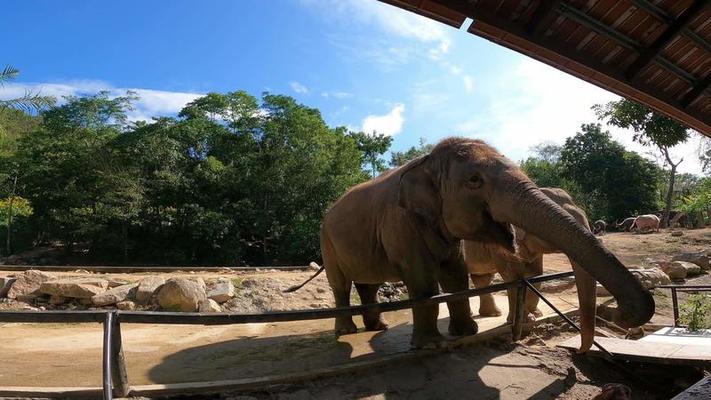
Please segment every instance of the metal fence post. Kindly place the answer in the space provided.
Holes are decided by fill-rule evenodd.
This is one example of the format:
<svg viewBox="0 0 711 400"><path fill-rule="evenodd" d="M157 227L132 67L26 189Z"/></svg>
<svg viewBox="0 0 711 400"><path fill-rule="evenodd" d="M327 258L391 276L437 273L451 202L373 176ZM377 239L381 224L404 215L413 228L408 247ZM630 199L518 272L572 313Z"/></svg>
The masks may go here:
<svg viewBox="0 0 711 400"><path fill-rule="evenodd" d="M678 326L679 313L678 304L677 289L673 287L671 289L673 308L673 326L676 327Z"/></svg>
<svg viewBox="0 0 711 400"><path fill-rule="evenodd" d="M113 394L116 397L124 397L128 396L130 389L128 381L124 354L122 344L122 337L119 316L121 315L114 311L113 314L111 344L111 360L112 380L114 385Z"/></svg>
<svg viewBox="0 0 711 400"><path fill-rule="evenodd" d="M527 313L525 302L526 298L526 293L527 289L525 284L521 280L521 285L516 288L516 295L515 312L512 329L513 340L515 341L520 340L523 336L523 326L525 322Z"/></svg>
<svg viewBox="0 0 711 400"><path fill-rule="evenodd" d="M105 319L103 325L104 330L103 343L103 360L102 364L103 380L103 400L112 400L112 362L111 360L112 356L111 352L113 320L114 313L108 311L105 315Z"/></svg>

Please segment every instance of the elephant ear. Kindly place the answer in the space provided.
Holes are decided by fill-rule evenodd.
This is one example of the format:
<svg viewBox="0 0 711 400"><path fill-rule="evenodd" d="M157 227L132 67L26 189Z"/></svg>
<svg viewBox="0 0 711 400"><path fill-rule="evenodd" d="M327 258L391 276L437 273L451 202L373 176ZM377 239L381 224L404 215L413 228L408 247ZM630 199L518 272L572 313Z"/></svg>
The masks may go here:
<svg viewBox="0 0 711 400"><path fill-rule="evenodd" d="M400 176L398 204L407 210L423 218L430 223L435 223L440 213L440 197L436 186L428 168L429 155L426 155L412 161L404 166Z"/></svg>

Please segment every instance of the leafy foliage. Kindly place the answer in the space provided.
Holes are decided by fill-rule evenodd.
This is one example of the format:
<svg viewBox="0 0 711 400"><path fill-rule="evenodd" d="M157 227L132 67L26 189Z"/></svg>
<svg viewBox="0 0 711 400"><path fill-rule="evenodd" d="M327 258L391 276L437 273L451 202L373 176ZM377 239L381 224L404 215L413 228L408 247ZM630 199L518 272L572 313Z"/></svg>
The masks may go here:
<svg viewBox="0 0 711 400"><path fill-rule="evenodd" d="M405 164L409 161L427 154L434 148L434 144L428 144L424 138L420 138L418 146L413 146L406 150L401 152L392 152L391 157L390 166L395 167L400 166Z"/></svg>
<svg viewBox="0 0 711 400"><path fill-rule="evenodd" d="M318 257L319 225L323 214L330 204L348 188L368 178L361 166L365 159L357 136L342 128L328 128L318 110L303 106L290 97L266 94L259 100L243 91L225 93L211 93L188 104L176 118L160 118L148 123L130 124L127 115L137 97L132 93L112 98L106 93L83 97L67 97L63 104L42 112L32 130L16 135L12 149L0 155L0 164L14 166L18 195L28 200L35 212L25 219L24 227L31 230L34 243L58 239L70 255L79 250L98 263L112 260L173 263L252 263L257 264L308 261ZM391 141L381 139L381 146L373 151L385 152ZM33 245L25 241L19 247Z"/></svg>
<svg viewBox="0 0 711 400"><path fill-rule="evenodd" d="M384 160L381 157L390 147L392 143L392 137L374 132L370 134L362 132L353 132L349 134L356 142L358 149L362 152L363 156L362 162L366 168L370 169L371 176L374 177L387 168Z"/></svg>
<svg viewBox="0 0 711 400"><path fill-rule="evenodd" d="M686 325L688 330L692 332L696 332L706 329L711 329L711 295L700 293L690 295L685 303L680 308L679 322L684 325Z"/></svg>
<svg viewBox="0 0 711 400"><path fill-rule="evenodd" d="M28 112L41 110L54 104L56 100L51 96L43 96L39 93L30 91L26 91L22 97L5 100L0 100L0 111L4 108L14 108L23 110ZM15 79L19 76L20 70L8 65L4 69L0 70L0 88L8 82Z"/></svg>

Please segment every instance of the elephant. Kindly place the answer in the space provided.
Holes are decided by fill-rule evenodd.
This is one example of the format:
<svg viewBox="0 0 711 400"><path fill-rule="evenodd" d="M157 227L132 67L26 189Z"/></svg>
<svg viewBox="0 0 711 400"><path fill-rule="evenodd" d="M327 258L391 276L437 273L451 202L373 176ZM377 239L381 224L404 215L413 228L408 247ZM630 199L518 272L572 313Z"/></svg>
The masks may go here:
<svg viewBox="0 0 711 400"><path fill-rule="evenodd" d="M456 292L468 289L468 274L461 247L461 240L483 242L511 255L516 253L512 225L518 226L564 252L601 283L617 299L618 307L613 311L614 321L625 327L639 326L647 322L654 313L655 305L652 296L632 275L622 263L566 211L544 194L522 171L518 165L481 140L455 137L442 140L427 154L353 187L335 201L323 218L320 237L323 266L309 280L325 269L337 308L349 306L351 288L354 283L363 305L377 302L377 290L383 282L404 282L412 299L425 299L439 293L439 285L444 292ZM437 327L438 304L417 303L412 307L413 323L411 342L413 348L443 347L446 342ZM468 299L449 301L449 333L456 336L474 334L478 329L471 312ZM376 309L363 312L363 322L367 330L386 330L388 325ZM335 317L335 335L354 333L358 330L350 316ZM296 290L308 281L289 290Z"/></svg>
<svg viewBox="0 0 711 400"><path fill-rule="evenodd" d="M630 229L642 233L652 231L659 232L660 219L657 215L651 214L644 214L646 215L641 215L636 218Z"/></svg>
<svg viewBox="0 0 711 400"><path fill-rule="evenodd" d="M495 272L499 273L505 281L512 281L543 274L543 254L561 252L556 247L521 228L514 226L517 251L515 258L488 244L474 241L464 241L464 257L472 282L477 289L491 285ZM581 326L581 350L588 350L592 344L595 327L596 297L596 280L571 259L575 275L578 292ZM567 192L558 188L540 188L541 192L566 211L583 229L590 230L585 212L577 206ZM498 316L502 313L496 305L492 294L480 295L479 315L484 316ZM528 290L526 296L527 319L531 321L543 314L537 309L539 298L532 291ZM516 290L511 288L508 292L509 301L508 322L512 322L516 311Z"/></svg>
<svg viewBox="0 0 711 400"><path fill-rule="evenodd" d="M628 232L631 231L631 228L636 218L637 217L631 217L624 219L621 223L617 223L616 226L619 229L624 232Z"/></svg>
<svg viewBox="0 0 711 400"><path fill-rule="evenodd" d="M604 235L606 232L607 223L603 220L598 220L594 222L593 227L593 233L596 235Z"/></svg>

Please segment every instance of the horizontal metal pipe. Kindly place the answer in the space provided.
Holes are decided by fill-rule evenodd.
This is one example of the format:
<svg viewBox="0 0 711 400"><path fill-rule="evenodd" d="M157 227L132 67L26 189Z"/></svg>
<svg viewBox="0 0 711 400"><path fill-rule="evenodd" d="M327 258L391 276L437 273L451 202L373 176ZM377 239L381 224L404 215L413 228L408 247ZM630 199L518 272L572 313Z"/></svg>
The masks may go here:
<svg viewBox="0 0 711 400"><path fill-rule="evenodd" d="M711 285L657 285L659 286L655 286L655 288L664 288L680 290L692 290L711 291Z"/></svg>
<svg viewBox="0 0 711 400"><path fill-rule="evenodd" d="M525 286L521 281L514 281L496 284L483 288L470 289L454 293L441 294L425 299L411 299L392 302L353 306L349 307L271 312L258 314L204 313L128 311L117 311L122 323L188 324L205 325L220 325L250 323L283 322L332 318L342 316L360 315L367 311L374 310L385 312L412 308L416 305L427 304L436 304L463 299L504 290L511 288ZM0 322L103 322L107 311L0 311ZM573 275L573 271L549 274L532 277L529 281L535 283L565 278Z"/></svg>

